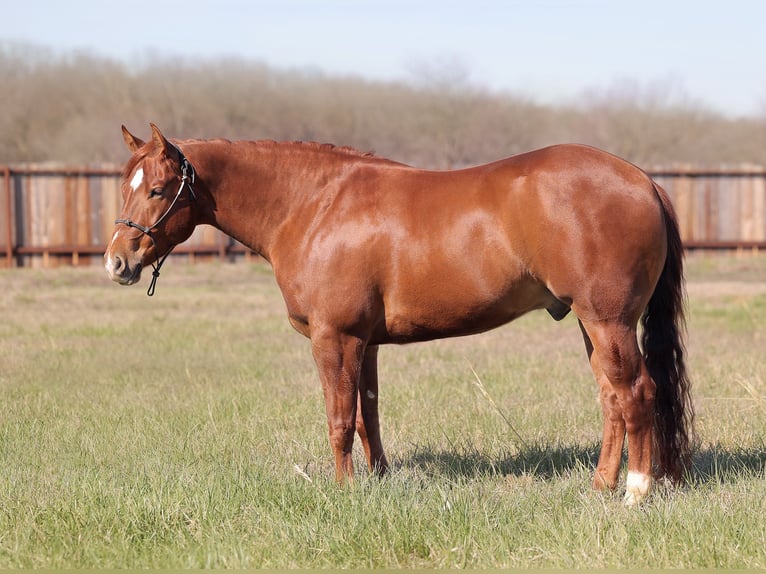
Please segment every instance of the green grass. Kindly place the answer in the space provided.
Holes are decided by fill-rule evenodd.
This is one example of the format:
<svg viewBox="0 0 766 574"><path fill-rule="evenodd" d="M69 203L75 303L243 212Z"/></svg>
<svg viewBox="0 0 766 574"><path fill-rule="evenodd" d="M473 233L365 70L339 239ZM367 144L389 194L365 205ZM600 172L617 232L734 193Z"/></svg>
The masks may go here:
<svg viewBox="0 0 766 574"><path fill-rule="evenodd" d="M368 475L360 452L356 453L357 481L345 489L335 485L321 393L307 341L289 328L273 278L263 267L249 264L185 266L172 261L164 272L155 297L110 283L101 269L15 270L0 273L0 568L369 567L766 567L766 340L766 258L691 258L689 262L689 365L694 380L700 442L687 487L661 487L637 510L622 507L620 493L605 496L590 490L591 475L599 447L601 421L596 391L573 317L558 324L539 312L486 335L380 350L381 410L384 441L393 469L383 481Z"/></svg>

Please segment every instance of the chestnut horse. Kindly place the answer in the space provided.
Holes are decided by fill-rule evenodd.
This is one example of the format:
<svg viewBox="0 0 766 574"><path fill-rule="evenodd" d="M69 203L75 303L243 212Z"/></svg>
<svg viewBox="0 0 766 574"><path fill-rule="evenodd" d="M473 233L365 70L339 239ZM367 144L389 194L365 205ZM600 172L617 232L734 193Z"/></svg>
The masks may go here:
<svg viewBox="0 0 766 574"><path fill-rule="evenodd" d="M147 143L121 128L131 155L122 176L123 210L104 258L111 279L126 286L138 282L143 268L152 263L156 275L165 256L200 224L211 224L264 257L272 265L293 328L310 339L322 386L337 480L351 479L354 432L360 435L370 469L384 474L388 466L379 431L377 359L378 346L474 334L498 327L534 309L544 309L558 321L572 310L578 318L589 360L599 386L603 417L603 441L593 483L599 489L616 489L626 433L629 445L625 503L635 504L648 494L653 476L664 475L679 481L690 456L692 408L684 360L682 247L676 217L667 195L643 170L606 152L580 145L558 145L460 171L425 171L346 148L311 143L235 142L219 139L169 142L155 125ZM639 321L642 325L641 347L637 337Z"/></svg>

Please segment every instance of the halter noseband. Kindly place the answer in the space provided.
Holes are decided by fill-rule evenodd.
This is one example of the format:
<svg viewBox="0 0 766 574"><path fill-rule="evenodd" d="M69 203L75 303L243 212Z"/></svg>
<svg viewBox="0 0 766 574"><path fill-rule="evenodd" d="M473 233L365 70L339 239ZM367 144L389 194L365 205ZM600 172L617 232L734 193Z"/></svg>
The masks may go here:
<svg viewBox="0 0 766 574"><path fill-rule="evenodd" d="M156 242L150 231L155 228L169 215L179 198L184 188L188 186L191 199L196 201L196 196L192 186L195 182L196 174L192 165L178 147L171 143L171 144L178 153L180 158L182 176L178 190L170 205L164 213L150 226L143 226L133 221L129 218L115 220L115 224L122 224L135 229L148 236L151 241L156 253L157 251ZM166 259L170 254L175 246L173 246L160 258L158 258L156 264L152 262L152 279L147 291L147 296L153 296L156 288L156 284L160 273L160 269Z"/></svg>

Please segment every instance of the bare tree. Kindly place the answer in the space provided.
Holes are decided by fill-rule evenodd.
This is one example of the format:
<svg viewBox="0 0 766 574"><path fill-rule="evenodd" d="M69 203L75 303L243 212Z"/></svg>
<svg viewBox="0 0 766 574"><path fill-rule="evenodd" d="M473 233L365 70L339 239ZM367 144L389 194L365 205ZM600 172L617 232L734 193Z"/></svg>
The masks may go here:
<svg viewBox="0 0 766 574"><path fill-rule="evenodd" d="M151 120L176 137L226 137L232 139L314 140L352 146L423 167L454 168L477 164L553 143L575 141L596 145L642 165L680 161L706 164L741 162L763 163L766 153L766 108L762 117L731 120L702 107L669 80L642 85L624 81L584 93L576 105L545 106L513 93L494 93L470 83L470 68L455 57L429 65L412 65L413 78L407 82L374 82L355 77L333 77L310 71L280 71L257 62L233 58L202 61L179 58L154 59L147 56L135 68L87 53L58 54L35 46L0 43L0 164L31 161L56 160L78 163L124 160L125 154L119 132L121 122L139 129Z"/></svg>

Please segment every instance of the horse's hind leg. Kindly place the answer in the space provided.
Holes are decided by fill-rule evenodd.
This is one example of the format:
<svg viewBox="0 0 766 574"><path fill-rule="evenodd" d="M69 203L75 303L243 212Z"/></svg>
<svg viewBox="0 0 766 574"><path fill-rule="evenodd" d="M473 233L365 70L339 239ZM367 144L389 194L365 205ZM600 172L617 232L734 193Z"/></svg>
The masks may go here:
<svg viewBox="0 0 766 574"><path fill-rule="evenodd" d="M634 505L647 495L651 486L654 403L656 387L647 370L639 349L635 327L618 323L587 322L582 325L587 339L592 345L591 362L600 386L600 394L604 416L604 442L594 483L598 486L614 487L618 475L624 433L627 432L628 446L628 472L625 504Z"/></svg>
<svg viewBox="0 0 766 574"><path fill-rule="evenodd" d="M598 355L593 353L593 345L581 322L580 324L589 360L597 382L599 386L599 396L603 417L603 430L601 450L594 477L593 485L597 490L616 489L625 435L625 425L616 395L609 380L600 366Z"/></svg>
<svg viewBox="0 0 766 574"><path fill-rule="evenodd" d="M356 418L356 430L362 442L370 470L378 473L382 476L388 470L388 463L383 449L380 432L378 409L378 379L377 364L378 346L369 346L365 352L360 380Z"/></svg>

